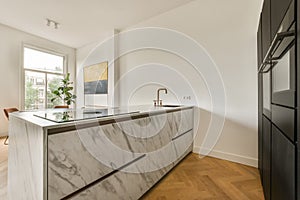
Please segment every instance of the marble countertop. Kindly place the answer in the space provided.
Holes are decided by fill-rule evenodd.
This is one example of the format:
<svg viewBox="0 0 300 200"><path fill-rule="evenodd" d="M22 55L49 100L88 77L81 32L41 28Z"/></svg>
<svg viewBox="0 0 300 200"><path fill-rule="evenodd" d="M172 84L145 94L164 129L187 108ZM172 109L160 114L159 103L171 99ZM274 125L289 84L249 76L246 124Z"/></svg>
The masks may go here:
<svg viewBox="0 0 300 200"><path fill-rule="evenodd" d="M152 105L138 105L136 106L118 107L112 108L108 107L98 108L100 107L94 108L90 107L81 109L74 110L70 109L52 109L33 111L22 111L11 113L10 115L24 120L37 125L46 129L50 129L54 128L72 126L79 126L83 124L88 123L117 120L117 121L123 118L129 118L133 119L138 118L145 115L151 115L163 113L174 112L180 110L192 108L193 106L166 107L156 107ZM82 112L83 109L105 109L109 111L115 109L121 109L123 114L119 115L120 114L114 115L112 111L110 116L98 117L93 117L86 119L82 119L74 121L64 122L56 122L44 119L40 117L35 116L45 112L48 113L69 111L73 111Z"/></svg>

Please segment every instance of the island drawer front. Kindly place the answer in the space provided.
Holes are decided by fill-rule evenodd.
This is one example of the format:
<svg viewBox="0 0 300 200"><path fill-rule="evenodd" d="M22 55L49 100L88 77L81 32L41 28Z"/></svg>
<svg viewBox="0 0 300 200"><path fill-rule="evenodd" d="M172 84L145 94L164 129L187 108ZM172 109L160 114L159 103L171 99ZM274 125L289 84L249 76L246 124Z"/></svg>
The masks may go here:
<svg viewBox="0 0 300 200"><path fill-rule="evenodd" d="M174 162L174 164L176 164L184 157L190 152L192 151L193 147L193 130L189 130L191 131L186 132L175 138L174 139L172 142L172 143L176 156L177 159Z"/></svg>
<svg viewBox="0 0 300 200"><path fill-rule="evenodd" d="M164 114L157 115L136 119L129 121L115 123L110 126L112 127L106 126L104 131L108 138L114 143L122 148L122 149L134 152L143 153L153 151L166 145L170 142L174 134L172 128L173 122L173 117L172 113L162 113ZM114 131L110 131L107 129L114 129Z"/></svg>
<svg viewBox="0 0 300 200"><path fill-rule="evenodd" d="M170 165L162 169L155 171L144 173L135 173L127 172L126 169L123 171L119 171L101 182L71 198L71 200L85 200L89 199L98 200L108 199L109 200L132 199L132 200L136 199L140 199L144 193L145 193L157 182L174 166Z"/></svg>
<svg viewBox="0 0 300 200"><path fill-rule="evenodd" d="M192 129L193 129L193 127L194 113L192 107L191 109L188 109L175 112L172 113L173 117L173 123L172 128L173 126L173 131L174 137L175 137Z"/></svg>
<svg viewBox="0 0 300 200"><path fill-rule="evenodd" d="M48 137L48 200L60 199L84 188L91 184L100 180L99 184L109 185L109 182L105 182L115 171L134 160L142 154L147 154L143 162L149 168L139 169L144 172L139 175L143 177L150 171L156 170L154 166L158 167L162 169L166 168L170 169L184 157L190 151L193 138L193 109L189 109L180 111L167 113L136 119L99 126L92 127L83 129L50 135ZM83 197L82 195L89 195L82 191L76 198ZM161 178L164 174L161 170L157 170ZM97 186L92 186L89 190ZM148 179L147 184L150 184ZM101 179L105 176L105 179Z"/></svg>
<svg viewBox="0 0 300 200"><path fill-rule="evenodd" d="M100 127L95 127L91 128L83 129L48 136L48 199L50 200L59 199L70 194L96 180L108 174L135 159L136 157L131 153L129 153L112 145L105 135Z"/></svg>
<svg viewBox="0 0 300 200"><path fill-rule="evenodd" d="M189 109L181 110L175 112L165 113L157 115L151 115L148 117L122 122L116 122L117 126L121 129L124 134L133 138L146 138L148 143L152 141L150 140L155 140L159 137L160 142L162 142L162 146L171 141L175 137L189 130L193 129L193 108Z"/></svg>
<svg viewBox="0 0 300 200"><path fill-rule="evenodd" d="M125 199L139 199L145 193L162 178L181 160L189 153L192 151L192 145L193 135L191 130L171 142L168 146L162 149L155 153L152 152L147 154L146 156L133 163L127 167L110 176L106 179L91 187L90 187L71 198L72 200L99 199L99 200L104 199L114 200ZM171 160L167 157L171 157ZM169 159L167 162L166 159Z"/></svg>

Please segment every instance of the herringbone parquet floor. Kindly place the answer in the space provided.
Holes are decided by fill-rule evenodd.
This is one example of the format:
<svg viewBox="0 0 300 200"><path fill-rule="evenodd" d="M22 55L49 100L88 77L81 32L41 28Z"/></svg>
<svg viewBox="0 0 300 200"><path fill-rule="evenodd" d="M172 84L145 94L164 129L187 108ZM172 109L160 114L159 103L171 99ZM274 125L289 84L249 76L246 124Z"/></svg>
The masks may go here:
<svg viewBox="0 0 300 200"><path fill-rule="evenodd" d="M200 200L204 199L211 200L225 200L229 199L236 200L263 200L263 194L261 184L260 185L258 170L255 168L231 162L209 157L200 158L198 154L190 154L149 192L141 198L147 200ZM3 145L4 138L0 138L0 200L7 200L7 159L8 147Z"/></svg>
<svg viewBox="0 0 300 200"><path fill-rule="evenodd" d="M256 168L251 167L215 158L209 157L200 158L198 154L190 154L174 169L151 190L141 198L145 200L203 200L201 199L210 200L225 200L229 199L234 200L262 200L264 199L258 171Z"/></svg>

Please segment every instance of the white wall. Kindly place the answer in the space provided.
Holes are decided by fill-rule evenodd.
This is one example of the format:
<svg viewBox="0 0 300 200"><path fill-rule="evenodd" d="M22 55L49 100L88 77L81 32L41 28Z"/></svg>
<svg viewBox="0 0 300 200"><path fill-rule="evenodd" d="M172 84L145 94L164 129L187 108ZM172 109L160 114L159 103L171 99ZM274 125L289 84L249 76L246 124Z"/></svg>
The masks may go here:
<svg viewBox="0 0 300 200"><path fill-rule="evenodd" d="M249 1L243 0L230 0L226 1L212 0L195 0L195 1L162 14L124 30L123 33L128 31L132 28L155 27L160 27L178 31L192 38L202 46L216 65L223 80L226 94L226 116L224 126L220 136L210 155L250 165L257 166L257 93L256 58L256 33L262 0ZM197 113L200 117L199 126L195 143L195 152L199 152L203 145L212 121L212 116L218 113L212 113L212 100L210 91L206 81L206 77L199 77L192 65L178 56L168 52L151 49L143 49L134 51L120 57L114 67L118 72L114 74L114 79L111 83L118 97L113 104L109 103L109 96L98 97L94 96L92 100L95 105L101 105L105 104L112 105L151 104L156 97L156 88L171 85L168 95L162 94L161 97L166 103L198 104ZM77 103L79 107L84 106L83 83L83 76L82 69L89 64L110 60L119 55L116 51L122 52L125 43L129 44L126 39L118 39L118 45L108 45L106 53L100 46L106 46L101 44L116 32L99 34L99 41L77 49L77 92L79 96ZM181 82L185 78L193 88L189 89ZM184 98L191 95L191 100ZM204 59L202 65L208 64ZM155 80L151 84L151 76ZM181 75L183 79L176 76Z"/></svg>
<svg viewBox="0 0 300 200"><path fill-rule="evenodd" d="M115 77L118 77L118 70L114 67L118 64L114 62L113 58L115 57L116 49L115 50L116 42L113 36L119 31L113 30L104 33L100 35L98 41L91 43L77 49L76 54L76 63L77 73L76 77L77 85L77 102L76 106L79 108L86 106L114 106L114 87ZM108 94L104 94L84 95L84 88L83 71L84 67L92 65L108 61Z"/></svg>
<svg viewBox="0 0 300 200"><path fill-rule="evenodd" d="M226 93L226 119L222 133L211 154L213 156L238 162L254 166L257 166L257 89L256 62L256 32L258 24L258 19L261 6L261 0L229 0L225 1L215 0L197 0L190 3L140 23L130 28L155 27L161 27L175 30L183 33L191 37L204 47L218 67L223 80ZM140 50L120 57L120 77L126 77L135 67L151 63L160 63L171 67L188 78L192 86L199 98L200 127L195 144L195 151L198 152L204 139L210 120L211 112L211 97L203 79L193 76L194 73L189 64L172 54L157 50ZM121 104L137 104L152 103L152 99L155 99L155 93L156 89L159 85L156 83L140 87L132 94L128 94L124 92L129 85L131 80L127 78L127 81L122 81L120 100ZM162 99L167 98L165 102L176 102L176 98L163 96L162 94ZM149 74L141 73L139 78L147 80ZM170 82L174 81L168 74L164 74L164 78ZM179 100L182 100L183 96L179 96ZM178 81L178 88L180 88L180 82ZM179 92L184 95L184 90ZM157 70L156 74L161 73Z"/></svg>
<svg viewBox="0 0 300 200"><path fill-rule="evenodd" d="M38 47L61 53L66 55L68 60L68 70L71 74L71 79L74 80L75 74L75 49L38 37L15 29L0 24L0 72L1 76L0 83L0 89L1 93L0 102L0 108L2 113L0 113L0 136L7 135L8 123L3 113L3 108L11 107L15 107L20 108L22 100L21 97L21 90L24 85L21 81L21 72L23 65L22 52L23 44L27 44Z"/></svg>

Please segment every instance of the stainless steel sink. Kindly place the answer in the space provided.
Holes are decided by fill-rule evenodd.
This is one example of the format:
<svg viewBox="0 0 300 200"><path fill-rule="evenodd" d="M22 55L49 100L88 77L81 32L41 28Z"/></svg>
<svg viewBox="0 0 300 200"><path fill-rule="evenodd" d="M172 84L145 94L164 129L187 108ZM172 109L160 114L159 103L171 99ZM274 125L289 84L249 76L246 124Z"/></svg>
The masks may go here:
<svg viewBox="0 0 300 200"><path fill-rule="evenodd" d="M160 107L181 107L181 105L163 105Z"/></svg>

